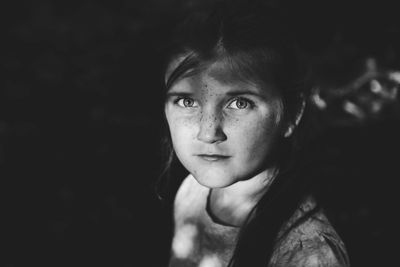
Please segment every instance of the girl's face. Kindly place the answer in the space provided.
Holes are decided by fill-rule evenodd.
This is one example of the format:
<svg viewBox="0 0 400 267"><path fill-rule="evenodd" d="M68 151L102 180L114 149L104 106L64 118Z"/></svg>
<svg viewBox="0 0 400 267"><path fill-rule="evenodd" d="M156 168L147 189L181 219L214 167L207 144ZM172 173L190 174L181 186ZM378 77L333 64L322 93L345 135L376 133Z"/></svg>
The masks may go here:
<svg viewBox="0 0 400 267"><path fill-rule="evenodd" d="M210 188L225 187L240 181L249 179L265 170L274 144L281 133L281 127L283 116L283 105L277 89L273 84L261 87L257 85L240 81L221 61L212 64L201 72L188 77L184 77L173 84L167 94L165 106L165 112L168 123L174 149L177 156L183 165L195 178L202 185Z"/></svg>

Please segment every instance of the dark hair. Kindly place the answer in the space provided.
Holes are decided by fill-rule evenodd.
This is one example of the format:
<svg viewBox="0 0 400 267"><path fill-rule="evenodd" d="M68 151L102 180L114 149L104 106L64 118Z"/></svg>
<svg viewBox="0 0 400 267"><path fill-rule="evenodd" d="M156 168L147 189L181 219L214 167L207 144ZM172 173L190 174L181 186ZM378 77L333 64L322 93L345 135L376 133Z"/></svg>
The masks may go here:
<svg viewBox="0 0 400 267"><path fill-rule="evenodd" d="M174 33L170 48L167 64L179 56L184 57L166 78L166 91L179 79L201 70L204 66L217 61L226 62L238 79L255 82L261 85L267 83L273 83L279 88L284 107L285 122L293 122L307 99L311 87L310 82L310 70L306 61L296 44L295 37L290 31L289 22L281 12L260 2L246 3L238 1L234 2L221 1L210 9L200 10L191 14L179 26ZM291 136L280 140L276 159L279 165L280 171L268 191L258 203L241 231L230 266L266 266L272 254L274 245L279 231L284 222L290 217L298 206L307 189L307 184L304 177L299 174L300 164L298 156L303 138L302 134L306 128L304 119ZM171 168L175 161L180 168L173 151L169 132L166 129L166 136L164 142L166 157L166 164L162 175L164 179L169 179ZM307 117L308 106L304 112L303 117ZM175 180L174 194L178 184Z"/></svg>

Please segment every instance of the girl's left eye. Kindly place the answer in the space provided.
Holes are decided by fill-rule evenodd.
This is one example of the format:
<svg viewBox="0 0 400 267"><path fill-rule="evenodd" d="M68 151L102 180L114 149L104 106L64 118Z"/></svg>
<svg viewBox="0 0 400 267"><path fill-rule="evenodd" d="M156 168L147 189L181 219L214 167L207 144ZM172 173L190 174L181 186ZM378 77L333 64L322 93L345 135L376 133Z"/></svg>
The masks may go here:
<svg viewBox="0 0 400 267"><path fill-rule="evenodd" d="M253 104L252 101L242 98L237 98L235 99L229 103L228 108L237 109L245 109L251 107L252 107Z"/></svg>

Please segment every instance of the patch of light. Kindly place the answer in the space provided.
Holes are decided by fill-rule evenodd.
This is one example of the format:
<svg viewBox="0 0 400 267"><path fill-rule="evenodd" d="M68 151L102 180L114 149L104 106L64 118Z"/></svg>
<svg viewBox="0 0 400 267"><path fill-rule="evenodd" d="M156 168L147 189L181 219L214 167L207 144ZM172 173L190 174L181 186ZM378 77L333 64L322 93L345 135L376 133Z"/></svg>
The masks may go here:
<svg viewBox="0 0 400 267"><path fill-rule="evenodd" d="M366 64L366 68L370 71L376 71L377 67L377 63L375 59L373 58L367 58L365 64Z"/></svg>
<svg viewBox="0 0 400 267"><path fill-rule="evenodd" d="M195 225L191 224L186 224L179 228L178 228L173 240L172 247L174 253L177 258L187 258L193 250L194 246L195 238L198 232L197 228Z"/></svg>
<svg viewBox="0 0 400 267"><path fill-rule="evenodd" d="M400 72L396 71L398 72L391 72L389 75L389 79L390 79L398 83L400 83Z"/></svg>
<svg viewBox="0 0 400 267"><path fill-rule="evenodd" d="M318 93L312 95L312 100L317 107L321 109L325 109L327 106L327 105L326 101L322 99Z"/></svg>
<svg viewBox="0 0 400 267"><path fill-rule="evenodd" d="M206 255L201 261L199 265L199 267L222 267L222 263L219 258L215 255Z"/></svg>
<svg viewBox="0 0 400 267"><path fill-rule="evenodd" d="M372 81L371 79L370 85L370 89L372 92L377 94L381 92L382 91L382 87L380 83L377 80L373 79Z"/></svg>
<svg viewBox="0 0 400 267"><path fill-rule="evenodd" d="M373 102L371 108L372 112L375 113L379 113L382 109L383 106L381 102Z"/></svg>
<svg viewBox="0 0 400 267"><path fill-rule="evenodd" d="M344 110L349 113L355 116L360 119L364 119L365 115L363 111L363 110L353 103L349 101L345 101L343 105Z"/></svg>

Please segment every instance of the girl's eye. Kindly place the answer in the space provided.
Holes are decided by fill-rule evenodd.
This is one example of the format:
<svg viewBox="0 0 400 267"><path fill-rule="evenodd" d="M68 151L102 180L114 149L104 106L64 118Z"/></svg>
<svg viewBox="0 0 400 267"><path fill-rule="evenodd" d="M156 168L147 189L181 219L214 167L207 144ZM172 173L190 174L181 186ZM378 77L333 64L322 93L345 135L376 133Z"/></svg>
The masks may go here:
<svg viewBox="0 0 400 267"><path fill-rule="evenodd" d="M178 98L175 102L178 106L186 108L196 107L197 106L194 100L190 98L188 98L184 97L186 98L181 97L183 98Z"/></svg>
<svg viewBox="0 0 400 267"><path fill-rule="evenodd" d="M252 102L249 100L242 98L235 98L228 106L228 108L237 109L245 109L252 106Z"/></svg>

